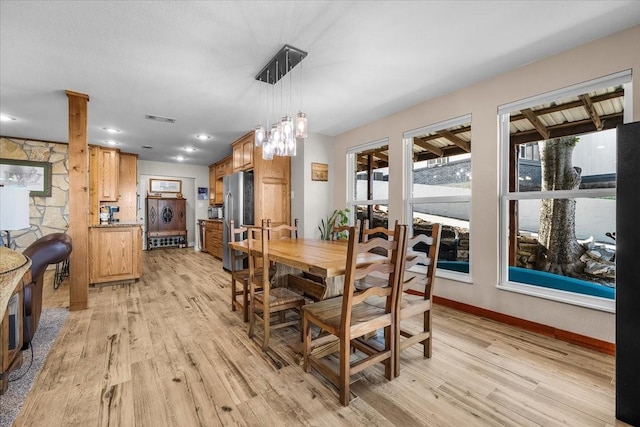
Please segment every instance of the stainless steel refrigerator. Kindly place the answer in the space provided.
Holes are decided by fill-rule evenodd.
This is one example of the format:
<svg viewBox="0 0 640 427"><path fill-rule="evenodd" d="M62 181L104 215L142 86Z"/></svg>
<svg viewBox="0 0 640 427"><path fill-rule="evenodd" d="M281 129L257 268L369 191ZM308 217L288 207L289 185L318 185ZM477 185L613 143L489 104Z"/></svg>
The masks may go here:
<svg viewBox="0 0 640 427"><path fill-rule="evenodd" d="M233 220L236 228L242 225L254 225L254 210L253 171L244 171L223 177L223 266L224 270L231 270L230 259L230 252L227 246L230 234L230 221ZM235 268L242 268L241 261Z"/></svg>

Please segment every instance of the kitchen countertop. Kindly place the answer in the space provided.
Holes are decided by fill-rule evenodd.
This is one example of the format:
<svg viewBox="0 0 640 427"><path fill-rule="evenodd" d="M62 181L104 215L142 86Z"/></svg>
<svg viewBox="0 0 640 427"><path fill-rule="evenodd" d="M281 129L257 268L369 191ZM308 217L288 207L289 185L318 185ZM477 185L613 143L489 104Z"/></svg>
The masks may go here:
<svg viewBox="0 0 640 427"><path fill-rule="evenodd" d="M102 224L95 224L89 225L89 228L105 228L124 227L130 227L135 226L142 227L142 224L135 222L131 221L131 222L124 221L122 222L117 222Z"/></svg>

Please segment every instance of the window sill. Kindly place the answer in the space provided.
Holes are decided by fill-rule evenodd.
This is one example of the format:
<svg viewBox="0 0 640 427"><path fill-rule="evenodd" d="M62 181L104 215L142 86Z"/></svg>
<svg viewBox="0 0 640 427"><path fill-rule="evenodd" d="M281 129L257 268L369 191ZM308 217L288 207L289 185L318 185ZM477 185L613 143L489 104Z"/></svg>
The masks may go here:
<svg viewBox="0 0 640 427"><path fill-rule="evenodd" d="M519 293L531 296L583 307L607 312L611 313L615 313L615 300L598 297L542 287L533 285L528 285L515 282L499 283L496 287L502 290Z"/></svg>

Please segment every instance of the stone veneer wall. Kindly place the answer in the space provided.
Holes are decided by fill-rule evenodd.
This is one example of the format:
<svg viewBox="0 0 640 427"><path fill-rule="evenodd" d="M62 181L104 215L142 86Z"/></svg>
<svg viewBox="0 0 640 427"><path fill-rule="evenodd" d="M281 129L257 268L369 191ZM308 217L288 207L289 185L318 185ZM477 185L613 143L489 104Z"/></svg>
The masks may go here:
<svg viewBox="0 0 640 427"><path fill-rule="evenodd" d="M52 190L51 197L30 197L30 229L11 231L11 239L16 242L16 249L19 253L36 240L44 235L59 232L66 232L68 227L69 211L68 152L68 144L48 142L1 137L0 142L0 158L20 160L43 161L52 163Z"/></svg>

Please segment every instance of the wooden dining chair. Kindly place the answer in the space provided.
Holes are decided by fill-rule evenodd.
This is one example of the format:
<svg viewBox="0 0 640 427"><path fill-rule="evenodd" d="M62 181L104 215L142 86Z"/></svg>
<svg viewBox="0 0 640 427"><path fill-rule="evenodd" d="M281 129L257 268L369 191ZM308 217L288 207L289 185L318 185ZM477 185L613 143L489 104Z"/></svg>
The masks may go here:
<svg viewBox="0 0 640 427"><path fill-rule="evenodd" d="M269 241L267 237L270 230L266 228L249 228L247 238L249 258L250 282L250 290L249 337L254 337L256 318L262 323L264 334L262 348L264 352L268 347L271 330L288 326L299 324L300 319L288 320L284 315L286 310L294 309L299 312L305 301L303 296L285 287L271 288L269 268L259 268L263 265L269 266ZM280 323L272 323L272 315L280 313Z"/></svg>
<svg viewBox="0 0 640 427"><path fill-rule="evenodd" d="M334 220L331 230L331 240L337 240L348 239L348 233L350 226L348 225L340 226L336 226ZM359 241L360 238L361 228L361 220L357 218L355 226L356 232Z"/></svg>
<svg viewBox="0 0 640 427"><path fill-rule="evenodd" d="M351 376L381 361L385 367L385 375L388 380L393 380L394 374L396 301L400 286L401 274L404 267L404 258L400 255L405 252L407 226L395 224L395 240L375 238L363 243L358 243L355 227L350 228L343 295L303 306L303 346L304 368L307 373L314 368L338 387L341 403L345 406L349 404L349 381ZM355 282L374 271L378 271L387 275L389 283L384 287L372 287L360 292L355 290ZM321 353L314 355L313 349L328 343L337 338L339 342L339 370L334 369L333 355ZM361 338L369 333L384 328L384 346L380 349ZM385 297L386 304L382 308L367 304L365 300L372 296ZM370 253L373 247L380 247L393 253L389 259ZM311 325L315 325L328 333L313 339ZM359 257L369 261L357 264ZM352 348L357 351L352 355Z"/></svg>
<svg viewBox="0 0 640 427"><path fill-rule="evenodd" d="M231 279L231 307L232 311L241 310L243 313L243 318L246 323L249 319L249 278L250 274L248 266L245 268L245 261L248 257L247 253L243 253L233 250L230 251ZM237 242L246 241L245 235L248 231L247 227L241 226L236 228L233 220L231 220L229 230L229 242ZM241 263L242 267L237 266ZM237 297L241 297L240 301Z"/></svg>
<svg viewBox="0 0 640 427"><path fill-rule="evenodd" d="M271 219L266 219L266 226L268 230L268 239L270 240L275 237L280 238L298 238L298 220L296 217L294 220L294 225L289 225L284 223L274 226Z"/></svg>
<svg viewBox="0 0 640 427"><path fill-rule="evenodd" d="M423 346L423 354L425 358L430 358L432 353L432 297L435 278L435 274L440 244L441 224L435 223L432 227L431 237L424 234L419 234L408 239L402 290L397 301L400 321L396 323L396 350L394 367L396 378L400 373L400 353L405 349L419 343ZM421 330L417 331L413 328L407 328L408 319L422 315L422 325ZM418 266L425 272L414 272L409 269ZM423 248L428 244L428 252L416 249L419 245Z"/></svg>

